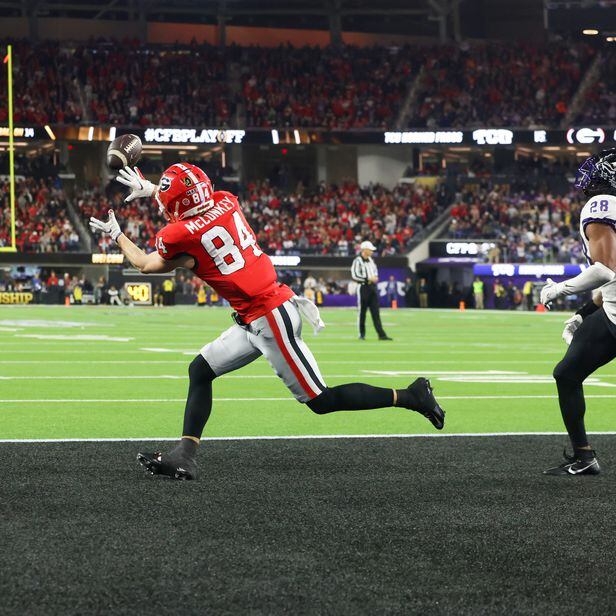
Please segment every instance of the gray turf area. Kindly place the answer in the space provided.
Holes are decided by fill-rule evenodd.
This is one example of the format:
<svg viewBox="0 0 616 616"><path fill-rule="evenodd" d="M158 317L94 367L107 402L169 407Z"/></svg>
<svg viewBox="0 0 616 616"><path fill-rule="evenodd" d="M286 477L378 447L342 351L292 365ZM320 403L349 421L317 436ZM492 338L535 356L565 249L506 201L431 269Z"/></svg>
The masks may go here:
<svg viewBox="0 0 616 616"><path fill-rule="evenodd" d="M0 451L4 473L0 488L0 614L21 614L532 614L613 613L616 609L616 437L594 438L607 472L597 478L553 478L540 475L543 467L559 460L563 437L533 437L236 441L206 443L200 459L201 480L184 484L147 476L134 460L137 450L152 450L152 443L1 444Z"/></svg>

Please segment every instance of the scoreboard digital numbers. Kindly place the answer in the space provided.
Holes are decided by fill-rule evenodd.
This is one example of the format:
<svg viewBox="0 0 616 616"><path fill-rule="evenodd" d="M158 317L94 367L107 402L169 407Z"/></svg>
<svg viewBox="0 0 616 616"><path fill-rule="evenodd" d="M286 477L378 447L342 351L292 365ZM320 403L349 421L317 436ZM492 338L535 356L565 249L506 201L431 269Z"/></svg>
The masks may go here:
<svg viewBox="0 0 616 616"><path fill-rule="evenodd" d="M152 284L148 282L136 282L134 283L125 283L124 288L134 304L141 305L152 305Z"/></svg>

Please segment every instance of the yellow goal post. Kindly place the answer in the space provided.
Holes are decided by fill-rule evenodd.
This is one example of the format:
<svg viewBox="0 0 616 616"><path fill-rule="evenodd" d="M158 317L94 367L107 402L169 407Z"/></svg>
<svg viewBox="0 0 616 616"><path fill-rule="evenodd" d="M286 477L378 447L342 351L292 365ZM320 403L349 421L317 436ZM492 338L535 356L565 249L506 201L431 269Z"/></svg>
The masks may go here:
<svg viewBox="0 0 616 616"><path fill-rule="evenodd" d="M16 221L15 198L15 177L14 154L14 134L13 111L13 90L12 67L12 45L8 45L6 55L2 64L6 65L8 90L7 92L8 106L8 137L9 159L9 192L11 244L8 246L0 246L0 252L17 252L16 239Z"/></svg>

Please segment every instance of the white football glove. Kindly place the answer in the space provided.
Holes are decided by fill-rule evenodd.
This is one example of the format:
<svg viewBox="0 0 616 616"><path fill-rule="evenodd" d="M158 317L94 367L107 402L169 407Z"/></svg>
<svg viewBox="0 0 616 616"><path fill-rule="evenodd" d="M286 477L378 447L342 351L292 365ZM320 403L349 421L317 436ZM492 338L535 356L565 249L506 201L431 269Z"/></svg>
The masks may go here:
<svg viewBox="0 0 616 616"><path fill-rule="evenodd" d="M113 210L108 210L109 216L108 221L104 222L91 216L89 223L90 228L93 233L98 232L110 235L112 240L117 241L118 237L122 234L120 227L115 217Z"/></svg>
<svg viewBox="0 0 616 616"><path fill-rule="evenodd" d="M131 189L131 193L125 198L125 202L129 202L137 198L151 198L154 194L156 189L156 185L144 178L136 166L133 170L128 165L122 169L120 169L119 174L115 179L119 182L127 186Z"/></svg>
<svg viewBox="0 0 616 616"><path fill-rule="evenodd" d="M546 283L541 290L540 295L540 302L544 305L549 309L552 301L563 295L563 290L564 286L563 283L558 283L554 282L551 278L548 278Z"/></svg>
<svg viewBox="0 0 616 616"><path fill-rule="evenodd" d="M567 345L570 345L575 332L580 326L583 321L582 315L576 314L569 319L565 322L565 327L562 334L562 338Z"/></svg>

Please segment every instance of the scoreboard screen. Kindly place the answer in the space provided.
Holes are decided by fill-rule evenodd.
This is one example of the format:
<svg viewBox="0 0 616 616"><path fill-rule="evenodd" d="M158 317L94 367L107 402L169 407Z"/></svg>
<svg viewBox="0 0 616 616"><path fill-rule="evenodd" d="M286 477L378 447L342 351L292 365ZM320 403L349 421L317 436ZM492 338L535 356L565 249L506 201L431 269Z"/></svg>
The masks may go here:
<svg viewBox="0 0 616 616"><path fill-rule="evenodd" d="M152 284L149 282L129 282L124 284L124 288L134 304L143 305L152 305Z"/></svg>

